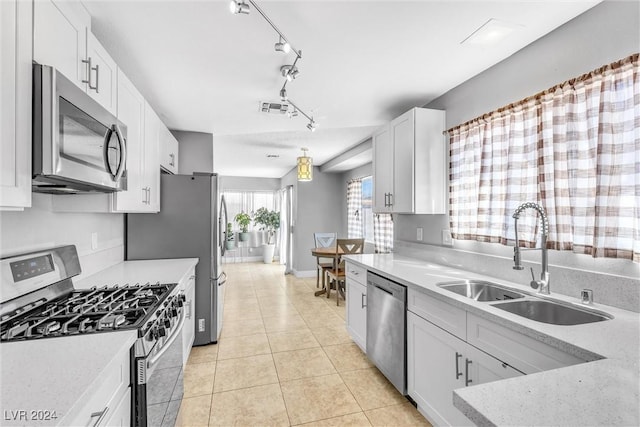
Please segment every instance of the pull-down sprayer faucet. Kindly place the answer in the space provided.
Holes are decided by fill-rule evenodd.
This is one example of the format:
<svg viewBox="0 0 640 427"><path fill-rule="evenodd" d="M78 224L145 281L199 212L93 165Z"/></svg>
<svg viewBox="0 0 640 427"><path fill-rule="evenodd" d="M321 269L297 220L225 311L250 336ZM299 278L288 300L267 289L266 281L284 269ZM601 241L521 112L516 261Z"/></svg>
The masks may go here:
<svg viewBox="0 0 640 427"><path fill-rule="evenodd" d="M515 220L514 226L515 230L514 264L513 269L518 270L525 269L521 264L521 256L520 252L524 250L541 250L542 256L541 265L542 269L541 273L540 280L536 280L534 275L533 268L531 268L532 279L530 284L533 289L537 289L540 294L550 294L549 283L550 279L548 269L548 254L546 246L546 242L548 234L548 219L543 207L536 203L528 202L519 206L514 212L512 216ZM535 209L539 214L541 221L541 241L540 248L520 249L519 244L517 223L521 212L529 208Z"/></svg>

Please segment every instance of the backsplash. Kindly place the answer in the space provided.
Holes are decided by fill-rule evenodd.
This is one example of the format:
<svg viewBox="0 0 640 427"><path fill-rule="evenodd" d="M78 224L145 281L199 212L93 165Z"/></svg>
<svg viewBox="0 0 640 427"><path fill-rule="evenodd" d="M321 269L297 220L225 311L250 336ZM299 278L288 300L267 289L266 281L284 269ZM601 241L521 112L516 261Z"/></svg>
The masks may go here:
<svg viewBox="0 0 640 427"><path fill-rule="evenodd" d="M32 193L32 208L27 208L23 211L0 211L0 255L4 257L64 245L75 244L78 252L82 273L74 281L81 279L124 260L124 214L66 213L54 212L52 208L52 198L57 196ZM95 249L92 244L92 236L95 232L97 239Z"/></svg>
<svg viewBox="0 0 640 427"><path fill-rule="evenodd" d="M640 313L640 265L626 260L600 259L555 251L549 251L550 292L561 294L579 299L581 290L587 288L593 290L594 303L608 305ZM540 275L540 251L523 252L523 271L513 270L512 247L471 242L454 241L455 248L396 240L394 244L394 252L406 256L470 271L508 281L527 285L531 279L530 267L532 267L536 276Z"/></svg>

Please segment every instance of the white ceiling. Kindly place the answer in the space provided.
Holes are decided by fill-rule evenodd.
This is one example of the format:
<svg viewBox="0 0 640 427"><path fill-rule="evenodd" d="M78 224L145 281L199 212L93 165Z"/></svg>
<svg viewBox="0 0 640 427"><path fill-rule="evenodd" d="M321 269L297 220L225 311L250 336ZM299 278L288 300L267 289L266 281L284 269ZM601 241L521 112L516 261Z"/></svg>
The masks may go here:
<svg viewBox="0 0 640 427"><path fill-rule="evenodd" d="M282 65L291 64L296 55L274 52L277 34L254 9L249 15L231 15L227 1L83 0L92 17L92 30L170 129L210 132L214 134L214 172L230 176L281 177L293 167L302 147L308 147L316 165L320 165L366 139L375 128L414 106L421 106L512 54L598 3L585 0L563 1L449 1L281 1L257 0L258 4L303 55L299 63L300 77L287 85L289 97L320 125L314 134L306 129L307 121L302 115L292 118L259 112L259 101L279 101L279 91L284 81L279 71ZM517 25L519 29L494 46L479 46L460 42L491 18ZM266 154L276 154L279 158L267 158Z"/></svg>

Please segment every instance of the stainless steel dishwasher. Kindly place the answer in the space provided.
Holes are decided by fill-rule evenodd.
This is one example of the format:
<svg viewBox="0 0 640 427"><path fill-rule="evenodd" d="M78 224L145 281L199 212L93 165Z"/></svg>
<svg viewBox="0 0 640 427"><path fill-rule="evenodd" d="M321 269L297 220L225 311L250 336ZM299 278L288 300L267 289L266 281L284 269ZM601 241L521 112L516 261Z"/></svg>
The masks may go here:
<svg viewBox="0 0 640 427"><path fill-rule="evenodd" d="M370 272L367 276L367 317L366 348L367 356L396 388L404 395L406 395L406 287Z"/></svg>

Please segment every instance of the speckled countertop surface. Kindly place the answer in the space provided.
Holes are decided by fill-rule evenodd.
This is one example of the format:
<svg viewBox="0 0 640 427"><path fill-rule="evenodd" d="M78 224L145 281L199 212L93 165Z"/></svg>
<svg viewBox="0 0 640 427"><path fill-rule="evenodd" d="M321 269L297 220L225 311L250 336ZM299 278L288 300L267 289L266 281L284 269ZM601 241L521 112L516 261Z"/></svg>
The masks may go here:
<svg viewBox="0 0 640 427"><path fill-rule="evenodd" d="M137 336L136 330L94 334L78 337L64 337L5 343L0 346L0 368L2 418L0 424L9 426L24 425L32 426L57 425L65 425L64 417L77 410L74 406L83 396L92 392L99 384L101 374L113 359L130 350ZM54 411L57 419L42 420L32 417L31 411ZM24 416L17 411L25 411Z"/></svg>
<svg viewBox="0 0 640 427"><path fill-rule="evenodd" d="M0 426L27 425L31 426L64 425L64 417L76 410L74 406L84 395L93 392L101 374L112 360L130 349L137 337L135 330L67 337L51 338L0 344ZM197 258L129 261L112 266L73 284L77 289L118 284L156 282L169 283L180 282L198 262ZM55 411L57 418L49 421L39 421L30 418L31 410ZM18 411L26 411L27 420L12 419L18 416Z"/></svg>
<svg viewBox="0 0 640 427"><path fill-rule="evenodd" d="M590 362L490 383L455 390L453 398L455 406L478 425L640 425L640 314L597 303L597 294L592 308L614 315L612 320L582 325L563 326L540 323L442 289L435 285L440 282L465 279L488 280L528 292L533 291L527 286L395 254L375 255L347 255L348 260L443 301L574 355ZM553 293L553 277L550 290L554 300L579 304L579 299Z"/></svg>

